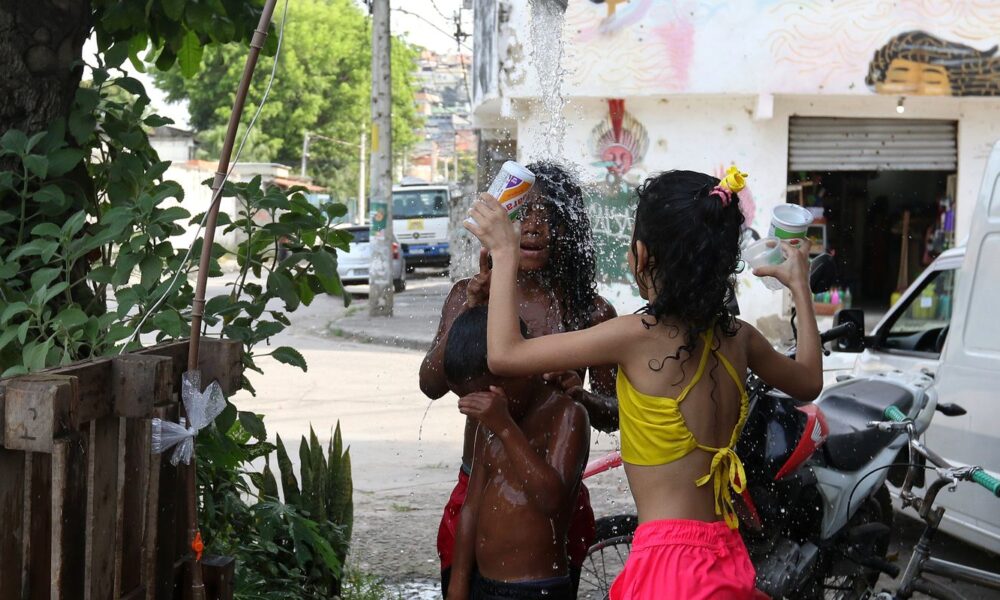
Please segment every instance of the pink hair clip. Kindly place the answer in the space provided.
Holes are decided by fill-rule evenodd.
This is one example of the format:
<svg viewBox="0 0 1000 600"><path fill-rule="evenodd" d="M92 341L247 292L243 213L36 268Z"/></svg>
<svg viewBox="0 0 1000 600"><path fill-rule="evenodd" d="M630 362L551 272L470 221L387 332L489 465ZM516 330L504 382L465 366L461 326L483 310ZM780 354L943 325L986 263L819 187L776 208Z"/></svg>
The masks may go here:
<svg viewBox="0 0 1000 600"><path fill-rule="evenodd" d="M709 197L715 196L719 197L722 203L723 207L728 207L732 199L730 190L720 185L716 185L710 192Z"/></svg>

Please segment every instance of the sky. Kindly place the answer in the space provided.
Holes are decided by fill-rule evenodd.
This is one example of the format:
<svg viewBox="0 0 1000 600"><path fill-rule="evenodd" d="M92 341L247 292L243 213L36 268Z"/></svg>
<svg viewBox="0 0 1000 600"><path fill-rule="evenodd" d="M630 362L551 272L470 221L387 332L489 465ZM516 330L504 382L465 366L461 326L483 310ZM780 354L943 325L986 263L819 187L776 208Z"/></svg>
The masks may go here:
<svg viewBox="0 0 1000 600"><path fill-rule="evenodd" d="M392 0L391 26L393 34L403 36L410 43L425 47L439 53L454 53L457 48L456 42L452 35L455 29L452 15L463 6L463 0ZM155 88L150 77L134 71L127 61L124 65L131 75L143 82L151 99L153 109L162 115L173 119L177 127L185 128L189 125L186 103L167 103L164 94ZM96 42L92 37L84 47L84 60L91 61L96 48ZM472 10L463 10L463 30L472 32ZM248 98L248 110L252 110L260 100L256 98ZM294 10L295 0L290 0L288 9L290 18L294 18ZM465 42L466 47L462 50L471 55L472 40L468 38ZM284 3L280 1L274 14L280 15Z"/></svg>

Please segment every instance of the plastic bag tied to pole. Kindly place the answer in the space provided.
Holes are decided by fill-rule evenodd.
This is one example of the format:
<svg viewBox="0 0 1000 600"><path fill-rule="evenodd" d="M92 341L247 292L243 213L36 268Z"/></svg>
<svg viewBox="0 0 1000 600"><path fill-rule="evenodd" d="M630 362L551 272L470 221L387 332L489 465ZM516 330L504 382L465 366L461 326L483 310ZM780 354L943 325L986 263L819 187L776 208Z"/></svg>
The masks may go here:
<svg viewBox="0 0 1000 600"><path fill-rule="evenodd" d="M170 460L171 464L176 465L181 462L189 465L194 452L194 439L199 431L211 423L226 408L226 400L221 387L217 381L213 381L205 390L201 391L201 371L188 371L182 375L182 399L188 419L183 418L177 423L156 418L152 419L152 453L162 453L176 446Z"/></svg>

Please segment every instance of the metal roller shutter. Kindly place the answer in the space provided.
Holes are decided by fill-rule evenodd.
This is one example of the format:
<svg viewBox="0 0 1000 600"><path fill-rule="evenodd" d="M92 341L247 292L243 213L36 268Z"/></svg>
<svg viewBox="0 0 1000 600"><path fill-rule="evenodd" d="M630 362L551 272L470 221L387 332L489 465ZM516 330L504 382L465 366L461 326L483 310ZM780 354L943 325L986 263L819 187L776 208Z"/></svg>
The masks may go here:
<svg viewBox="0 0 1000 600"><path fill-rule="evenodd" d="M791 117L789 131L789 168L793 171L865 171L898 170L913 171L926 170L954 171L957 167L956 123L951 120L858 119Z"/></svg>

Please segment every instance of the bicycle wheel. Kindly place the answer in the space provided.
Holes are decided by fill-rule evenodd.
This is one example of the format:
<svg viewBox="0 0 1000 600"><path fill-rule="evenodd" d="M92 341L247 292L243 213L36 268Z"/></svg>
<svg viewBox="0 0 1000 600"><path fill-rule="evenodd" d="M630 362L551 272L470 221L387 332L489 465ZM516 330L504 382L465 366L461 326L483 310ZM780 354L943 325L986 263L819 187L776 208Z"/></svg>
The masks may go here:
<svg viewBox="0 0 1000 600"><path fill-rule="evenodd" d="M618 515L597 519L595 539L589 550L582 568L578 596L578 600L603 600L607 598L612 583L622 569L628 557L637 523L637 517L633 515Z"/></svg>

